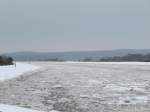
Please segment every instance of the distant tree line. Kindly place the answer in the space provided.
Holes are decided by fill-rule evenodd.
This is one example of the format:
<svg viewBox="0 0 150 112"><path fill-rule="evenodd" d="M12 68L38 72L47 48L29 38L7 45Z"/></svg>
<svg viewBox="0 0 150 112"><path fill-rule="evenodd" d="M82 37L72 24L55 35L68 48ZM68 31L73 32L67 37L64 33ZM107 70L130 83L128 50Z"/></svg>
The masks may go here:
<svg viewBox="0 0 150 112"><path fill-rule="evenodd" d="M109 57L105 57L98 59L86 58L78 61L85 62L125 62L129 61L130 63L130 61L134 62L138 61L136 62L150 62L150 53L148 54L128 54L124 56L119 56Z"/></svg>
<svg viewBox="0 0 150 112"><path fill-rule="evenodd" d="M64 60L57 58L53 58L49 59L41 59L37 61L46 61L59 62L63 62Z"/></svg>
<svg viewBox="0 0 150 112"><path fill-rule="evenodd" d="M13 65L13 58L12 57L0 56L0 63L1 67L3 65Z"/></svg>
<svg viewBox="0 0 150 112"><path fill-rule="evenodd" d="M144 62L150 62L150 54L127 54L129 55L121 56L109 57L105 57L101 59L100 60L100 61L105 62L113 62L111 61L115 62L126 61L131 61Z"/></svg>
<svg viewBox="0 0 150 112"><path fill-rule="evenodd" d="M93 62L97 61L91 58L83 58L85 59L81 59L77 61L84 62Z"/></svg>

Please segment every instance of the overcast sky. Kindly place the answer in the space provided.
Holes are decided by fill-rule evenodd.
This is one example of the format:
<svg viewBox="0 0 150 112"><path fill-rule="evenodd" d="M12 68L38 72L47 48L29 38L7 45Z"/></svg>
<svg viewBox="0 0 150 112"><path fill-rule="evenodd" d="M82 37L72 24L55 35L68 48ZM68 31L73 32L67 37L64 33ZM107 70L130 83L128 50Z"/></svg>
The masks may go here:
<svg viewBox="0 0 150 112"><path fill-rule="evenodd" d="M0 3L0 53L6 52L23 51L41 51L45 52L66 51L91 50L123 49L128 48L132 49L145 48L150 48L150 0L1 0Z"/></svg>

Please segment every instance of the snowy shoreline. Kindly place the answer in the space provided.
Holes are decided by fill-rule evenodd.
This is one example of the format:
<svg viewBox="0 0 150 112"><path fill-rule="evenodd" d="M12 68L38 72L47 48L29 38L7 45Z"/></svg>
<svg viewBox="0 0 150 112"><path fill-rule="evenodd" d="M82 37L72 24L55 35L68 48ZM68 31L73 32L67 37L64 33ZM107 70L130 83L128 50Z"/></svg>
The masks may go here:
<svg viewBox="0 0 150 112"><path fill-rule="evenodd" d="M110 64L115 65L113 64L118 65L118 64L125 65L150 65L150 62L85 62L71 61L66 61L66 63L76 63L87 64L91 64L89 63L94 64L108 64L109 65Z"/></svg>
<svg viewBox="0 0 150 112"><path fill-rule="evenodd" d="M28 109L23 108L19 107L13 106L2 104L0 104L0 112L43 112L41 111L40 111Z"/></svg>
<svg viewBox="0 0 150 112"><path fill-rule="evenodd" d="M30 64L17 62L16 65L4 66L0 66L0 81L8 80L9 79L14 78L23 74L30 71L34 71L34 70L38 69L38 67Z"/></svg>

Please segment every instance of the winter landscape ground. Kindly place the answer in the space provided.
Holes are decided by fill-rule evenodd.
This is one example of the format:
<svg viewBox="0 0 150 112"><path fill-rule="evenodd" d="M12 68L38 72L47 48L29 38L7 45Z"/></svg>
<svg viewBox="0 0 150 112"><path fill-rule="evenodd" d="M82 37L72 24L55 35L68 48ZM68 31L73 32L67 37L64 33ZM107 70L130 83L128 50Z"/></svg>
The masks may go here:
<svg viewBox="0 0 150 112"><path fill-rule="evenodd" d="M9 79L19 76L19 75L29 71L34 71L32 70L38 69L38 67L30 64L24 63L17 63L13 65L1 66L0 67L0 81L8 80Z"/></svg>
<svg viewBox="0 0 150 112"><path fill-rule="evenodd" d="M5 80L0 80L0 105L0 109L4 108L4 104L8 105L12 105L20 107L47 112L149 112L150 110L150 63L98 63L94 62L89 63L69 62L32 62L31 64L38 67L38 69L27 72L17 77L13 77L13 79ZM11 111L14 112L19 112L17 111Z"/></svg>

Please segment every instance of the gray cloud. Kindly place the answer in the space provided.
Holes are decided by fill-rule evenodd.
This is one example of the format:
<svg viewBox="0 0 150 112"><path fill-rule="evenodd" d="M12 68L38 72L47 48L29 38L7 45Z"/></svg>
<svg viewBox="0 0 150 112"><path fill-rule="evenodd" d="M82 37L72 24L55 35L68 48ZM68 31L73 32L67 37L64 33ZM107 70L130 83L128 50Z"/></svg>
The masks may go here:
<svg viewBox="0 0 150 112"><path fill-rule="evenodd" d="M150 2L147 0L43 0L45 1L39 0L2 0L0 3L0 52L11 52L20 50L49 51L57 51L80 50L101 50L108 49L131 48L150 48L150 46L148 42L150 34Z"/></svg>

